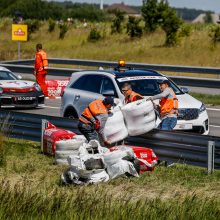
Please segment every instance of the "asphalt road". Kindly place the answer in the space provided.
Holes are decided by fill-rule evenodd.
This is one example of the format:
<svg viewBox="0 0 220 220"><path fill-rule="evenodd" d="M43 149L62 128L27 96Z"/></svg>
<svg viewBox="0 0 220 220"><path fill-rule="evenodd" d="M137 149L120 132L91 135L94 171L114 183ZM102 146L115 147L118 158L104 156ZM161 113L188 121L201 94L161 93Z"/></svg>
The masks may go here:
<svg viewBox="0 0 220 220"><path fill-rule="evenodd" d="M20 110L14 110L16 111L30 113L34 114L38 114L54 116L60 116L60 107L61 99L46 99L45 106L45 108L34 109ZM220 138L220 108L207 107L208 113L210 120L210 135L217 136L219 136Z"/></svg>

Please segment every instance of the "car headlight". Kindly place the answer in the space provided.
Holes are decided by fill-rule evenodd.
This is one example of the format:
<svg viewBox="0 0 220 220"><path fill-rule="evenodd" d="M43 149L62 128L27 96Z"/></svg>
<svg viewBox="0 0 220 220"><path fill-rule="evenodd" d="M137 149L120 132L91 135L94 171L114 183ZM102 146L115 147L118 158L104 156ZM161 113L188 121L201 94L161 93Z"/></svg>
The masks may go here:
<svg viewBox="0 0 220 220"><path fill-rule="evenodd" d="M200 113L204 112L206 109L205 105L204 104L203 102L199 110L199 114Z"/></svg>
<svg viewBox="0 0 220 220"><path fill-rule="evenodd" d="M42 91L41 87L36 83L35 82L34 87L35 87L37 91Z"/></svg>
<svg viewBox="0 0 220 220"><path fill-rule="evenodd" d="M0 86L0 94L4 93L3 92L3 90Z"/></svg>

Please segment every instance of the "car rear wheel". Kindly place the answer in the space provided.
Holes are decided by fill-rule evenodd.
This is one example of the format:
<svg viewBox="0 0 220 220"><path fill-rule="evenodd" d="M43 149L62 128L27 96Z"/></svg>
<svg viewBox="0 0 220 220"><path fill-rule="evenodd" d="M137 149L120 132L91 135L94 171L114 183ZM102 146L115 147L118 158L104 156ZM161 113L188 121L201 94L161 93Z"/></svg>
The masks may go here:
<svg viewBox="0 0 220 220"><path fill-rule="evenodd" d="M65 112L64 117L71 119L78 119L78 115L77 115L75 110L73 109L69 109Z"/></svg>

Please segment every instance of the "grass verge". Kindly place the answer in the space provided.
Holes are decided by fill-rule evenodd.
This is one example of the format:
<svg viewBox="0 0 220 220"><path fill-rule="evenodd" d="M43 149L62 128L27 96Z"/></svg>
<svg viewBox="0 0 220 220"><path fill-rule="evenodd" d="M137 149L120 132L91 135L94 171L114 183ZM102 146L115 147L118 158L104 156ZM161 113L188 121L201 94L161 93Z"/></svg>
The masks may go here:
<svg viewBox="0 0 220 220"><path fill-rule="evenodd" d="M39 143L5 138L1 140L4 146L5 152L4 156L7 162L0 169L0 218L3 219L157 219L218 219L220 211L220 172L216 171L213 175L207 175L205 169L184 165L179 165L167 168L160 166L156 167L155 171L151 173L146 173L139 178L119 178L108 182L96 185L80 186L64 186L60 184L60 174L67 168L64 166L59 166L53 165L53 158L45 156L40 152L40 147Z"/></svg>

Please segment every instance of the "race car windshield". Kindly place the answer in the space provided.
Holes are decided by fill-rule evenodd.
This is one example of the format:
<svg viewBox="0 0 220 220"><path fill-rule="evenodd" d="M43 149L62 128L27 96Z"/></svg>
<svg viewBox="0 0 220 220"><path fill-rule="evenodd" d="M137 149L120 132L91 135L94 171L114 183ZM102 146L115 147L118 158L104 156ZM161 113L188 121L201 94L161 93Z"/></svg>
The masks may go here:
<svg viewBox="0 0 220 220"><path fill-rule="evenodd" d="M13 73L6 71L0 71L0 80L18 80L20 79L13 74Z"/></svg>
<svg viewBox="0 0 220 220"><path fill-rule="evenodd" d="M127 80L124 78L117 78L117 82L119 86L120 89L124 83L128 83L131 84L132 88L132 90L144 96L152 96L161 93L161 91L159 87L159 84L157 83L158 79L141 79L135 80L135 76L133 80L129 79ZM179 95L184 93L173 83L173 82L169 80L171 88L172 88L176 95Z"/></svg>

